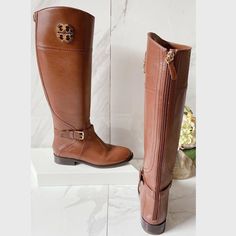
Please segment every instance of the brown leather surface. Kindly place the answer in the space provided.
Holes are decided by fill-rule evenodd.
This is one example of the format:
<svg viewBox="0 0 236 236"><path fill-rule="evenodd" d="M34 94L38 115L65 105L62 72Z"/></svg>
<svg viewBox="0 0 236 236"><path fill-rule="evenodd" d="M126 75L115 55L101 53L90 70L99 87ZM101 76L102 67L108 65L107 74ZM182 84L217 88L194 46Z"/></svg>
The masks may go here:
<svg viewBox="0 0 236 236"><path fill-rule="evenodd" d="M172 181L172 173L176 158L177 151L184 106L187 85L191 48L188 46L166 42L154 33L148 33L147 48L145 59L145 98L144 121L144 159L143 168L140 174L140 180L139 187L141 207L141 214L144 220L151 224L161 224L166 218L167 213L169 189ZM166 60L167 55L170 51L174 53L174 59L168 64Z"/></svg>
<svg viewBox="0 0 236 236"><path fill-rule="evenodd" d="M93 41L94 21L94 17L88 13L77 9L66 7L50 7L38 11L34 13L34 18L36 25L36 48L38 65L42 83L47 100L51 109L54 126L54 138L53 147L54 153L58 156L72 158L82 160L97 165L107 165L119 163L129 159L133 153L127 148L105 144L96 134L90 122L91 84L92 48ZM69 42L65 42L59 39L57 35L58 31L58 24L69 25L73 31L73 39ZM78 140L78 138L69 136L61 135L69 132L71 136L71 131L84 131L86 137L82 140Z"/></svg>

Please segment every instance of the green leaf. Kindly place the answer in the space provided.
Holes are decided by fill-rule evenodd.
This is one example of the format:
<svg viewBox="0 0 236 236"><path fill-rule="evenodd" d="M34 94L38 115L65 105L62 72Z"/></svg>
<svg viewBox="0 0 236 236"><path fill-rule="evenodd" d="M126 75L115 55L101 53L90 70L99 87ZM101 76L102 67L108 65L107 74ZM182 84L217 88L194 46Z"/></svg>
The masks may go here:
<svg viewBox="0 0 236 236"><path fill-rule="evenodd" d="M188 156L188 157L194 161L196 160L196 148L191 148L193 149L186 149L182 151Z"/></svg>

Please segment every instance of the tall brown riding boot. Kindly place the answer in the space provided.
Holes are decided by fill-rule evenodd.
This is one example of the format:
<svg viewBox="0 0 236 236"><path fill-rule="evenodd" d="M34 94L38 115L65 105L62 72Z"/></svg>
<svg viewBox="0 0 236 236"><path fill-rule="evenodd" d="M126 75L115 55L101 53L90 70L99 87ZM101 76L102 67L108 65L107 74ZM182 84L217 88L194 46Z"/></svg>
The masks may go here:
<svg viewBox="0 0 236 236"><path fill-rule="evenodd" d="M110 166L123 163L132 159L132 152L127 148L104 143L96 134L93 127L90 122L91 73L94 21L94 17L88 13L77 9L65 7L52 7L40 10L34 13L34 18L36 25L36 44L37 60L42 83L47 100L51 110L54 126L54 134L53 149L56 163L70 165L75 165L81 162L96 166Z"/></svg>
<svg viewBox="0 0 236 236"><path fill-rule="evenodd" d="M159 234L164 233L167 213L169 191L172 180L172 171L175 163L177 151L186 93L189 67L191 48L187 46L167 42L162 39L153 33L148 33L147 48L144 68L146 76L145 87L144 138L144 161L143 168L140 172L139 192L140 196L142 223L143 229L150 234Z"/></svg>

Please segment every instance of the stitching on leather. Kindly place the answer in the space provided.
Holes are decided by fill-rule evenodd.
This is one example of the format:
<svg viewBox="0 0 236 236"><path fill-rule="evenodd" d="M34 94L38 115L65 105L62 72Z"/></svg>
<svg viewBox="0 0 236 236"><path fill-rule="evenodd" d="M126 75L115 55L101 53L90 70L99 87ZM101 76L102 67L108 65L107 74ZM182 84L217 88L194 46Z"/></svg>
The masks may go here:
<svg viewBox="0 0 236 236"><path fill-rule="evenodd" d="M179 68L181 68L182 64L181 65L182 61L182 55L180 52L179 57L179 59L177 69L178 72ZM178 80L177 83L176 89L182 89L183 87L183 89L187 88L187 84L186 86L178 87ZM179 81L180 81L180 80L179 79Z"/></svg>
<svg viewBox="0 0 236 236"><path fill-rule="evenodd" d="M79 52L84 53L91 52L92 50L92 48L84 49L70 49L54 47L42 45L37 44L37 46L36 44L37 48L39 48L43 50L45 49L45 50L49 49L47 50L62 51Z"/></svg>
<svg viewBox="0 0 236 236"><path fill-rule="evenodd" d="M59 157L63 151L64 152L65 151L75 143L75 140L72 140L72 143L70 143L61 149L59 153L58 152Z"/></svg>
<svg viewBox="0 0 236 236"><path fill-rule="evenodd" d="M38 54L38 52L36 49L36 55L39 69L39 73L41 78L42 85L44 89L46 98L48 102L50 108L53 114L62 122L67 126L73 129L75 129L75 127L74 127L70 124L65 121L61 118L59 116L53 109L50 102L49 98L44 82L42 73L41 69L41 65ZM36 22L35 30L36 30L35 44L37 45L37 31L38 23Z"/></svg>
<svg viewBox="0 0 236 236"><path fill-rule="evenodd" d="M163 192L171 186L171 182L162 190L160 190L162 178L161 172L160 175L159 184L156 186L159 186L158 193L159 191L157 202L158 200L158 205L157 220L159 216L160 218L160 214L159 212L161 211L159 211L161 203L160 199L161 199L160 193ZM163 163L164 158L161 158L160 162L161 168L160 170L162 171ZM164 146L165 146L167 138L167 132L165 133L164 142ZM181 57L180 57L178 62L177 69L177 74L179 70L180 61ZM169 93L168 95L168 99L167 104L169 104L170 100L171 100L170 95ZM170 87L170 92L171 92L173 84L171 82ZM176 87L175 85L174 96L176 92ZM165 148L163 151L163 156L165 153ZM167 109L167 112L169 112L169 109ZM167 123L168 125L168 121L167 119ZM169 169L168 165L167 168ZM175 102L176 99L174 99ZM167 117L169 117L168 114ZM173 97L175 98L175 96Z"/></svg>
<svg viewBox="0 0 236 236"><path fill-rule="evenodd" d="M161 64L161 74L160 78L161 78L165 77L166 73L167 66L163 66L166 64L162 63ZM156 128L156 135L157 133L157 128L160 132L161 130L162 124L156 116L156 122L158 119L158 124ZM157 142L155 142L155 147L154 152L156 155L157 149ZM160 51L161 58L163 59L164 57L163 53L164 52ZM160 163L160 159L159 155L156 156L158 156L158 166ZM163 84L163 94L164 92L165 87L164 85L166 84ZM158 150L158 154L159 154L160 145L159 144ZM154 157L153 160L152 167L153 169L154 163ZM156 104L158 104L158 108L156 109L159 109L159 103ZM159 83L161 84L161 79L158 81L160 81ZM160 134L159 135L160 137Z"/></svg>
<svg viewBox="0 0 236 236"><path fill-rule="evenodd" d="M157 89L160 84L160 79L162 76L162 70L160 70L161 66L161 63L159 63L159 70L157 76L159 77L157 82L155 86L155 90L156 92L154 98L155 99L154 110L155 111L154 113L153 122L155 126L155 127L152 132L154 132L153 137L154 135L152 142L152 154L151 169L149 166L149 169L145 171L147 172L151 172L153 168L154 162L154 158L156 151L157 130L158 130L160 123L161 122L157 121L157 116L156 112L159 108L159 105L157 101L158 96ZM161 55L160 50L159 53L159 58L160 62Z"/></svg>
<svg viewBox="0 0 236 236"><path fill-rule="evenodd" d="M160 191L159 191L158 195L158 199L159 203L158 201L157 217L156 219L157 221L160 216L160 208L162 203L161 200L161 193L163 193L169 191L170 188L172 184L172 180L165 188ZM169 199L165 200L168 201L168 200Z"/></svg>
<svg viewBox="0 0 236 236"><path fill-rule="evenodd" d="M160 208L160 203L161 205L160 197L161 199L160 192L164 192L171 184L171 182L162 190L160 190L162 178L163 161L165 159L163 158L165 155L165 148L163 150L163 156L160 161L161 170L160 173L160 178L159 182L157 186L159 186L158 192L159 190L158 201L158 208L159 210ZM170 89L168 95L167 105L168 104L169 104L171 100L170 94L172 90L173 86L172 88L173 84L171 80ZM166 144L167 135L167 132L165 132L164 143L163 142L164 148ZM167 107L167 112L166 116L167 114L166 120L167 118L167 125L170 118L168 118L169 107ZM179 69L179 65L180 61L179 59L177 69ZM174 103L176 99L175 98L175 93L174 96ZM157 217L158 218L159 211L158 209ZM174 89L174 93L176 92ZM173 101L173 98L172 99Z"/></svg>
<svg viewBox="0 0 236 236"><path fill-rule="evenodd" d="M157 185L155 185L159 187L155 189L156 193L155 194L155 198L157 199L154 199L158 202L158 206L156 210L157 210L156 219L152 219L154 220L158 219L159 215L160 199L160 192L161 176L162 167L163 159L163 155L161 158L158 154L158 166L160 166L160 172ZM165 76L167 72L167 69L168 71L167 65L166 65L164 70L162 71L165 71ZM167 82L165 81L162 88L167 89L165 83ZM167 104L164 105L168 105L169 101L169 92L168 95ZM166 131L165 134L163 146L165 145ZM154 218L154 214L153 213L152 218ZM170 78L166 78L166 75L165 77L165 79L168 79ZM164 90L163 93L165 92ZM157 194L158 191L158 196ZM165 109L164 107L163 109ZM168 110L167 111L168 113ZM158 173L157 174L158 176ZM156 177L157 179L157 176Z"/></svg>
<svg viewBox="0 0 236 236"><path fill-rule="evenodd" d="M143 213L146 213L144 212L146 208L146 203L147 201L145 192L142 192L142 195L144 199L142 200L144 201L143 208Z"/></svg>
<svg viewBox="0 0 236 236"><path fill-rule="evenodd" d="M154 159L152 155L151 166L150 163L148 167L145 167L145 164L143 168L146 173L148 173L152 170L154 161ZM154 94L154 99L155 103L154 106L154 110L156 110L156 103L157 105L156 99L157 93ZM151 148L153 149L153 146L155 138L152 139L152 144ZM156 113L154 113L154 116L153 120L155 120ZM147 59L149 59L150 55L149 57L149 53L146 55L148 55ZM156 84L156 87L157 87L158 82L159 84L159 79ZM158 76L160 73L160 69L158 72ZM156 131L154 134L156 138ZM155 73L154 72L154 76L151 77L155 77ZM148 49L148 53L150 50L151 49ZM159 57L160 55L160 50L159 52ZM155 129L157 128L153 129L153 130L157 130ZM155 78L151 79L154 80L154 79ZM147 70L146 73L147 75ZM155 91L156 89L155 87ZM155 122L154 123L155 125Z"/></svg>
<svg viewBox="0 0 236 236"><path fill-rule="evenodd" d="M162 157L159 158L159 163L158 163L160 166L160 170L161 170L160 172L162 172L163 162L164 156L163 158L165 151L165 147L167 136L167 127L166 127L168 123L168 118L169 104L171 97L170 99L171 88L172 84L170 80L170 87L165 89L169 89L167 97L167 103L165 105L168 107L163 109L167 109L167 114L166 112L167 118L166 118L167 120L165 126L165 130L163 144L163 150L162 155L163 153ZM162 176L161 173L160 173L159 184L158 182L159 186L158 184L159 188L158 191L160 191L161 177ZM168 66L166 65L165 69L166 73L168 73L167 70L168 70ZM167 78L165 79L169 79L171 78Z"/></svg>
<svg viewBox="0 0 236 236"><path fill-rule="evenodd" d="M152 147L153 153L152 157L151 166L148 168L143 167L146 173L150 173L152 171L154 162L154 157L156 150L156 146L157 146L155 141L157 137L157 130L160 126L160 122L156 120L156 111L154 114L154 120L155 128L152 130L155 130L154 137L152 143ZM159 63L159 68L160 66L158 73L159 78L163 77L163 63ZM155 111L160 108L159 107L157 101L157 93L155 93L154 99L155 99L154 109ZM155 87L155 91L157 91L157 89L161 82L160 79L159 79L158 80ZM162 52L163 51L159 51L159 61L163 57Z"/></svg>
<svg viewBox="0 0 236 236"><path fill-rule="evenodd" d="M176 99L179 94L179 91L181 91L182 89L179 90L178 86L178 81L181 81L177 79L175 82L175 86L173 90L173 94L174 92L173 97L174 97L173 102L174 103L173 105L175 108L176 104ZM177 65L176 71L177 73L179 72L179 68L181 68L182 64L182 55L180 52L179 57L179 59ZM169 167L169 165L167 165L167 168L169 172L173 172L172 171ZM178 90L178 95L177 93ZM174 114L172 114L173 115L174 117ZM173 113L173 111L171 112Z"/></svg>

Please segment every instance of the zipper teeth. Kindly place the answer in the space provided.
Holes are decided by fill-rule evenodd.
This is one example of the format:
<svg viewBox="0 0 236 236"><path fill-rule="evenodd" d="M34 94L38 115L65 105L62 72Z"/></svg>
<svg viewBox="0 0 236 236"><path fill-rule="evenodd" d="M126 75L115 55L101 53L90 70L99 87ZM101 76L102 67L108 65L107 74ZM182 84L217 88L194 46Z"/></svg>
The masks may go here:
<svg viewBox="0 0 236 236"><path fill-rule="evenodd" d="M160 148L158 154L158 166L161 166L162 164L164 148L166 132L167 124L167 118L166 120L168 109L168 104L170 92L170 86L171 84L170 75L168 71L168 69L166 66L166 73L164 85L164 90L163 95L164 99L162 113L163 122L161 126L161 130ZM159 189L157 189L156 192L154 205L154 209L153 220L156 220L157 218L158 211L159 197ZM157 185L158 186L160 186L161 180L161 171L159 171L158 170L156 179Z"/></svg>

